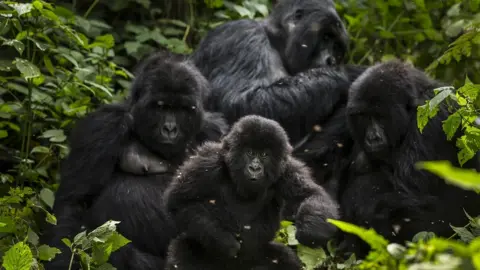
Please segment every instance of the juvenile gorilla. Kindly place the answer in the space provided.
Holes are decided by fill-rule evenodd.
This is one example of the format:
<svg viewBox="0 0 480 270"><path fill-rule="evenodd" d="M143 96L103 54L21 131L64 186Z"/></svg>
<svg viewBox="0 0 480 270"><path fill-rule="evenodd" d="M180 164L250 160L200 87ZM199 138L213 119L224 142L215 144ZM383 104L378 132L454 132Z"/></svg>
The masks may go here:
<svg viewBox="0 0 480 270"><path fill-rule="evenodd" d="M280 213L286 199L297 205L297 239L303 243L312 239L324 244L337 230L324 219L338 217L337 205L333 202L323 189L314 183L306 166L290 155L291 148L286 133L277 122L258 116L251 115L241 118L224 138L221 143L208 143L199 148L197 154L185 162L178 170L178 174L165 193L166 207L179 228L181 235L172 241L168 251L167 269L209 269L262 269L301 269L301 265L297 257L288 247L272 242L280 223Z"/></svg>
<svg viewBox="0 0 480 270"><path fill-rule="evenodd" d="M316 181L322 183L330 179L334 161L344 153L338 149L338 144L344 144L349 137L344 116L344 106L349 85L364 69L363 67L342 65L348 42L347 33L332 0L280 0L266 20L260 21L246 19L227 22L208 32L193 55L194 63L212 84L212 91L206 102L206 106L209 110L222 112L230 125L243 116L255 114L277 121L286 131L293 145L309 142L298 150L303 153L299 157L314 169ZM317 124L321 125L321 130L314 128Z"/></svg>
<svg viewBox="0 0 480 270"><path fill-rule="evenodd" d="M165 256L170 239L175 236L175 228L171 219L167 216L163 203L163 194L177 166L181 164L190 150L198 144L206 140L217 140L226 132L227 126L223 117L203 111L202 99L208 90L208 83L192 64L177 61L165 54L154 54L146 60L140 68L131 90L131 94L127 102L114 105L106 105L78 122L70 137L71 151L62 168L62 181L56 196L54 212L58 220L58 225L51 229L49 240L51 246L64 247L60 240L65 237L72 238L80 231L80 224L85 224L88 229L93 229L110 219L120 221L118 231L133 242L112 254L111 263L118 269L163 269ZM68 249L63 249L62 257L53 261L46 269L67 269L70 256Z"/></svg>
<svg viewBox="0 0 480 270"><path fill-rule="evenodd" d="M347 117L351 133L355 141L356 149L353 154L354 158L341 204L345 220L365 226L373 227L390 240L400 242L411 239L419 231L433 231L438 235L447 237L454 234L450 226L465 226L468 222L462 208L474 216L478 215L480 202L477 194L447 184L438 177L425 171L416 169L415 164L420 161L448 160L458 167L457 154L458 150L454 141L447 141L441 123L449 116L446 106L440 106L437 116L429 121L422 134L417 128L417 106L422 105L434 96L433 90L443 85L429 78L421 71L399 61L392 61L371 67L352 84L347 107ZM364 253L369 249L355 237L347 235L347 241L343 243L359 255ZM475 159L464 167L475 166Z"/></svg>

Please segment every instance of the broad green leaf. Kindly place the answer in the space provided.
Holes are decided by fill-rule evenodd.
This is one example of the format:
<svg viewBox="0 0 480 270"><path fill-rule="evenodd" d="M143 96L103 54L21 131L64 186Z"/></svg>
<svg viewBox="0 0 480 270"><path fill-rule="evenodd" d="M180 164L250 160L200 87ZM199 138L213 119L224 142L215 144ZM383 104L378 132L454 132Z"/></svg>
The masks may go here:
<svg viewBox="0 0 480 270"><path fill-rule="evenodd" d="M32 266L33 256L29 247L23 242L18 242L7 251L3 257L3 262L2 266L7 270L30 270L31 266Z"/></svg>
<svg viewBox="0 0 480 270"><path fill-rule="evenodd" d="M55 258L56 255L61 253L61 252L58 248L47 246L49 245L41 245L38 249L38 258L41 260L46 261L50 261Z"/></svg>
<svg viewBox="0 0 480 270"><path fill-rule="evenodd" d="M23 15L31 12L32 8L32 4L28 4L14 3L10 3L12 4L7 4L11 7L17 12L18 16L22 16Z"/></svg>
<svg viewBox="0 0 480 270"><path fill-rule="evenodd" d="M33 148L30 153L32 154L33 153L42 153L46 154L50 153L50 149L48 147L42 146L37 146Z"/></svg>
<svg viewBox="0 0 480 270"><path fill-rule="evenodd" d="M35 39L30 37L28 37L26 38L33 42L36 46L36 47L42 51L44 51L49 47L48 44L46 44Z"/></svg>
<svg viewBox="0 0 480 270"><path fill-rule="evenodd" d="M57 224L57 220L55 216L47 212L46 215L46 221L51 224L55 225Z"/></svg>
<svg viewBox="0 0 480 270"><path fill-rule="evenodd" d="M460 125L462 121L462 117L458 111L451 115L444 121L442 126L443 130L447 136L447 140L451 140L455 134Z"/></svg>
<svg viewBox="0 0 480 270"><path fill-rule="evenodd" d="M4 225L0 227L0 233L11 233L15 232L16 228L16 225L14 220L9 216L0 216L0 222ZM15 203L15 201L10 202L13 203Z"/></svg>
<svg viewBox="0 0 480 270"><path fill-rule="evenodd" d="M43 58L45 66L51 75L54 75L55 70L52 63L50 58L46 55L44 55Z"/></svg>
<svg viewBox="0 0 480 270"><path fill-rule="evenodd" d="M293 225L288 225L290 226L286 227L287 237L288 235L287 243L288 245L293 246L300 244L296 238L296 227Z"/></svg>
<svg viewBox="0 0 480 270"><path fill-rule="evenodd" d="M105 48L108 49L112 48L115 44L114 38L111 34L107 34L105 35L96 37L95 41L89 45L88 44L88 48L99 47Z"/></svg>
<svg viewBox="0 0 480 270"><path fill-rule="evenodd" d="M223 0L204 0L204 2L208 8L212 9L217 8L219 8L223 6Z"/></svg>
<svg viewBox="0 0 480 270"><path fill-rule="evenodd" d="M453 87L442 87L434 90L434 91L438 92L429 102L429 107L430 111L434 109L436 107L452 93Z"/></svg>
<svg viewBox="0 0 480 270"><path fill-rule="evenodd" d="M38 246L39 240L39 236L30 228L29 227L27 234L27 241L36 246L37 244Z"/></svg>
<svg viewBox="0 0 480 270"><path fill-rule="evenodd" d="M8 137L8 131L4 130L0 130L0 139Z"/></svg>
<svg viewBox="0 0 480 270"><path fill-rule="evenodd" d="M401 259L404 257L406 250L406 248L396 243L392 243L387 246L387 250L390 255L397 259Z"/></svg>
<svg viewBox="0 0 480 270"><path fill-rule="evenodd" d="M111 236L108 240L108 242L112 244L112 252L116 252L115 251L131 242L131 241L123 236L119 233L117 232L113 232Z"/></svg>
<svg viewBox="0 0 480 270"><path fill-rule="evenodd" d="M104 264L103 264L96 268L96 270L116 270L116 268L111 265L112 264L106 263Z"/></svg>
<svg viewBox="0 0 480 270"><path fill-rule="evenodd" d="M131 55L137 52L139 48L140 48L142 44L141 43L128 41L124 43L125 51L126 49L127 54Z"/></svg>
<svg viewBox="0 0 480 270"><path fill-rule="evenodd" d="M48 139L52 142L62 142L66 140L66 137L63 130L57 129L53 129L55 130L48 130L43 133L40 137L45 138L50 138Z"/></svg>
<svg viewBox="0 0 480 270"><path fill-rule="evenodd" d="M39 195L42 201L47 204L50 208L53 208L55 196L53 191L47 188L43 188L40 192L40 195Z"/></svg>
<svg viewBox="0 0 480 270"><path fill-rule="evenodd" d="M475 85L470 81L468 77L467 76L465 82L464 86L461 87L456 91L473 101L476 99L480 92L480 85Z"/></svg>
<svg viewBox="0 0 480 270"><path fill-rule="evenodd" d="M32 5L34 8L38 10L42 10L43 9L43 5L41 1L36 0L34 1L33 1Z"/></svg>
<svg viewBox="0 0 480 270"><path fill-rule="evenodd" d="M372 229L368 229L368 230L356 225L345 222L339 220L327 219L328 222L336 226L343 231L349 233L353 234L357 236L367 243L375 250L385 250L389 242L382 236L378 234Z"/></svg>
<svg viewBox="0 0 480 270"><path fill-rule="evenodd" d="M70 248L72 247L72 245L71 241L67 238L64 238L60 240L64 243L64 244Z"/></svg>
<svg viewBox="0 0 480 270"><path fill-rule="evenodd" d="M112 233L116 231L116 224L121 223L118 221L113 221L111 220L106 222L88 234L88 239L92 239L97 238L104 240L104 241L109 238L112 234Z"/></svg>
<svg viewBox="0 0 480 270"><path fill-rule="evenodd" d="M297 247L297 254L300 259L305 266L304 270L313 270L320 266L325 260L327 256L325 252L322 248L313 249L309 247L301 245L300 245L298 246Z"/></svg>
<svg viewBox="0 0 480 270"><path fill-rule="evenodd" d="M448 182L465 189L476 190L474 191L480 192L480 174L473 170L469 169L465 169L457 168L451 165L450 161L430 161L426 162L420 162L416 164L416 168L426 170L444 179Z"/></svg>
<svg viewBox="0 0 480 270"><path fill-rule="evenodd" d="M15 64L17 68L22 74L22 75L26 80L35 78L41 75L39 68L35 65L29 61L24 59L18 58L15 59Z"/></svg>
<svg viewBox="0 0 480 270"><path fill-rule="evenodd" d="M427 241L434 238L435 237L435 233L431 232L423 231L414 235L413 239L412 237L412 242L416 243L420 241L426 242Z"/></svg>
<svg viewBox="0 0 480 270"><path fill-rule="evenodd" d="M417 107L417 123L418 129L419 129L421 133L427 124L429 119L429 107L428 102L427 104L421 105Z"/></svg>
<svg viewBox="0 0 480 270"><path fill-rule="evenodd" d="M467 243L471 242L475 237L467 228L463 227L457 227L450 225L450 226L461 239L463 241Z"/></svg>
<svg viewBox="0 0 480 270"><path fill-rule="evenodd" d="M110 243L104 243L100 244L94 244L92 248L92 257L93 261L97 264L103 264L107 262L109 257L112 252L112 244Z"/></svg>
<svg viewBox="0 0 480 270"><path fill-rule="evenodd" d="M1 44L4 46L11 46L15 48L20 55L22 55L25 48L25 46L21 41L14 39L10 39L12 40L6 40Z"/></svg>

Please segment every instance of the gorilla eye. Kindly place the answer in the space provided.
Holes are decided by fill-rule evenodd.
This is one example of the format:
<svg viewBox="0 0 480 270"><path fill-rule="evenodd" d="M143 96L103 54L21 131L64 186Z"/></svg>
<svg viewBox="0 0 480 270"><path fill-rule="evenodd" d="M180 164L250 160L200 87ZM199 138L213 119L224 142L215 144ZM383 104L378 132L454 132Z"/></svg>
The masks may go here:
<svg viewBox="0 0 480 270"><path fill-rule="evenodd" d="M304 11L299 9L300 10L296 10L294 14L294 18L295 20L299 20L302 19Z"/></svg>
<svg viewBox="0 0 480 270"><path fill-rule="evenodd" d="M192 106L191 108L192 110L196 110L196 106Z"/></svg>
<svg viewBox="0 0 480 270"><path fill-rule="evenodd" d="M165 105L166 104L162 101L158 101L157 104L160 108L161 107Z"/></svg>
<svg viewBox="0 0 480 270"><path fill-rule="evenodd" d="M266 152L262 152L261 155L261 157L266 157L267 155L267 153Z"/></svg>
<svg viewBox="0 0 480 270"><path fill-rule="evenodd" d="M247 150L246 154L249 156L253 156L253 151L251 150Z"/></svg>
<svg viewBox="0 0 480 270"><path fill-rule="evenodd" d="M324 41L328 41L332 39L332 35L330 34L324 34L322 38Z"/></svg>

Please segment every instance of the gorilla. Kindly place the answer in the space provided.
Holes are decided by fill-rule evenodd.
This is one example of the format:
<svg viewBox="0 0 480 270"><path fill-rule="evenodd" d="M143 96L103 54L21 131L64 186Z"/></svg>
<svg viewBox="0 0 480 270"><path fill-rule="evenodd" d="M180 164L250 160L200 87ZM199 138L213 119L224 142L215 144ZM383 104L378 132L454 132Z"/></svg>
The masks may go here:
<svg viewBox="0 0 480 270"><path fill-rule="evenodd" d="M186 61L175 61L172 55L157 53L146 59L139 68L127 101L119 104L106 105L77 122L70 138L71 152L62 167L61 182L54 205L54 212L58 220L58 225L51 229L48 239L51 246L63 247L60 240L65 237L71 238L80 231L80 224L85 224L88 230L93 229L111 219L119 221L118 231L132 242L111 255L110 261L118 269L164 269L164 260L170 239L175 236L175 228L162 203L163 193L177 168L196 145L208 140L219 140L227 130L226 121L217 113L204 112L202 101L209 90L208 83L194 65ZM70 256L67 248L63 250L61 257L48 265L47 269L66 269Z"/></svg>
<svg viewBox="0 0 480 270"><path fill-rule="evenodd" d="M331 0L280 0L270 15L265 21L259 21L244 19L225 23L208 32L197 48L192 57L195 64L212 85L212 91L205 102L208 110L222 112L230 125L243 116L251 114L259 115L279 122L286 131L293 145L302 147L298 152L302 152L301 158L313 167L321 166L319 170L315 170L315 177L318 182L323 182L332 175L327 171L335 167L322 165L333 163L344 151L338 151L338 144L344 144L349 137L344 116L344 107L349 84L366 68L359 66L350 66L344 67L342 63L347 47L348 38L346 30ZM321 130L315 127L320 124ZM333 117L332 121L325 121Z"/></svg>
<svg viewBox="0 0 480 270"><path fill-rule="evenodd" d="M458 150L453 141L447 141L441 124L449 115L446 104L441 105L437 116L429 121L422 134L417 128L417 107L435 96L432 90L445 85L427 77L422 71L396 60L371 66L351 85L347 107L347 120L351 134L355 142L352 161L345 185L345 190L342 196L341 205L345 220L367 227L373 227L391 241L401 242L410 241L415 234L421 231L431 231L441 236L449 237L454 233L449 225L464 226L469 222L462 208L472 215L479 215L480 198L474 193L449 185L442 179L428 172L416 169L415 164L420 161L448 160L458 167L457 154ZM354 236L348 234L341 246L361 256L368 252L368 247ZM463 166L474 169L476 160Z"/></svg>
<svg viewBox="0 0 480 270"><path fill-rule="evenodd" d="M326 242L337 230L324 219L338 217L338 207L323 189L312 181L308 168L301 162L291 156L291 147L286 133L277 122L255 115L240 118L220 143L206 143L188 160L179 168L178 173L165 192L165 203L168 211L178 227L180 235L169 246L166 270L179 269L301 269L301 263L289 247L273 242L275 232L279 229L282 206L287 199L297 205L297 239L301 242Z"/></svg>

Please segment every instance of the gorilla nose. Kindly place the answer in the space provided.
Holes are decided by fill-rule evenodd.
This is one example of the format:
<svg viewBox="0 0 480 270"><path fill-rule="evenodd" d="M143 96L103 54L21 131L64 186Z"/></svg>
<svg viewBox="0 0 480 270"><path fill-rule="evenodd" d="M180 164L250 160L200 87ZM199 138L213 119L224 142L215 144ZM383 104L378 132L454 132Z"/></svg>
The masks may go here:
<svg viewBox="0 0 480 270"><path fill-rule="evenodd" d="M178 134L178 129L175 123L165 123L162 128L161 132L163 136L172 140L176 138Z"/></svg>
<svg viewBox="0 0 480 270"><path fill-rule="evenodd" d="M335 66L337 64L336 61L335 57L331 56L328 56L325 60L326 65L331 66Z"/></svg>
<svg viewBox="0 0 480 270"><path fill-rule="evenodd" d="M261 166L260 166L256 164L252 164L248 166L248 170L253 174L257 174L261 172L262 170Z"/></svg>

